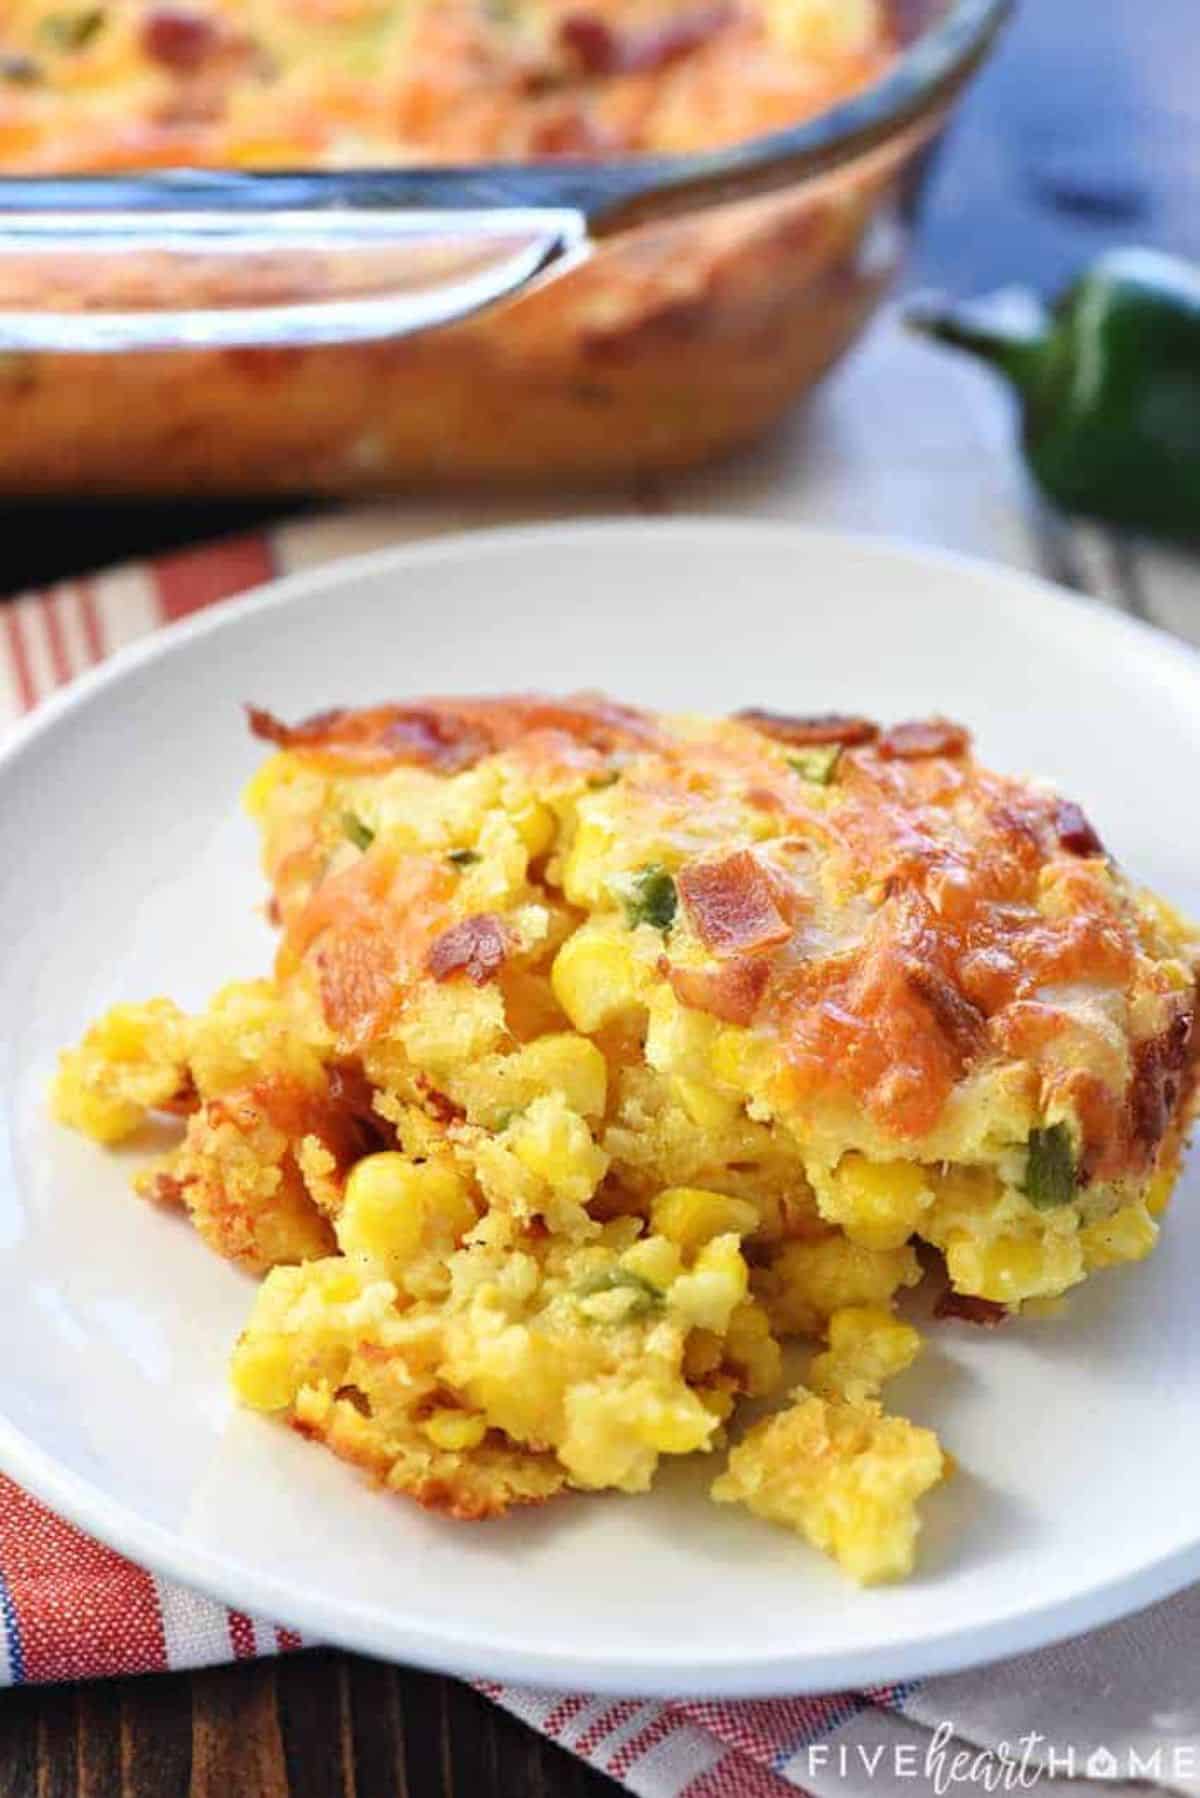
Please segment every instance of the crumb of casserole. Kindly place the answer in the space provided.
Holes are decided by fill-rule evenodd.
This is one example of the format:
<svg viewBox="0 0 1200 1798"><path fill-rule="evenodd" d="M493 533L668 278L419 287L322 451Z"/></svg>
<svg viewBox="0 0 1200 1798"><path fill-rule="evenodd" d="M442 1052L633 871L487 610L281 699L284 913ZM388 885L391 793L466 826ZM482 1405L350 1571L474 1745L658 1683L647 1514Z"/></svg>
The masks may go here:
<svg viewBox="0 0 1200 1798"><path fill-rule="evenodd" d="M136 1178L144 1196L184 1210L211 1246L263 1278L232 1365L236 1393L421 1503L462 1519L486 1517L572 1489L645 1491L662 1457L724 1449L743 1401L787 1394L782 1345L798 1337L813 1351L804 1383L736 1442L712 1494L795 1530L864 1582L912 1569L920 1500L948 1470L933 1431L883 1409L880 1390L915 1358L920 1338L894 1307L934 1260L944 1269L936 1317L998 1323L1026 1304L1038 1311L1093 1272L1149 1254L1178 1169L1196 1092L1197 934L1168 904L1131 885L1074 802L978 765L964 730L939 718L881 728L861 717L661 716L594 698L513 697L332 711L293 728L253 711L252 726L275 750L248 787L280 937L272 976L227 987L196 1017L161 999L114 1006L62 1060L53 1095L57 1116L106 1144L130 1138L151 1112L179 1117L179 1146Z"/></svg>

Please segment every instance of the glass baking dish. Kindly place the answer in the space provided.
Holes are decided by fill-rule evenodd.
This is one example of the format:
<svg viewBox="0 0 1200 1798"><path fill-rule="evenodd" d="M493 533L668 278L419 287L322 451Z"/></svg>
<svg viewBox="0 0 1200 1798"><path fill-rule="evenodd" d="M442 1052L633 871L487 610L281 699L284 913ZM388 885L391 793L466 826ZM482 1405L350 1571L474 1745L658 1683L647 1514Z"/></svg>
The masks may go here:
<svg viewBox="0 0 1200 1798"><path fill-rule="evenodd" d="M612 480L688 467L752 440L828 368L858 333L899 262L928 152L958 94L991 45L1011 0L890 0L903 52L874 86L797 127L706 155L478 167L253 173L174 171L142 176L0 177L0 378L10 426L0 441L0 492L11 494L372 493L457 483Z"/></svg>

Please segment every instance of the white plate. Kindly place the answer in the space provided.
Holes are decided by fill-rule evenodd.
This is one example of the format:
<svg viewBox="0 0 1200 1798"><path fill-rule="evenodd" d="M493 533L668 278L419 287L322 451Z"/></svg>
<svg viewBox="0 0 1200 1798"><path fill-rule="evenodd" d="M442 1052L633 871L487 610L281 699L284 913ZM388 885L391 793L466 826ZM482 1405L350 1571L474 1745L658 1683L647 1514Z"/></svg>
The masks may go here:
<svg viewBox="0 0 1200 1798"><path fill-rule="evenodd" d="M50 1124L43 1097L56 1050L112 999L166 992L196 1004L218 983L268 965L253 836L235 800L259 753L240 719L243 698L296 717L328 705L434 692L591 686L662 706L867 710L888 719L940 709L974 724L983 754L1002 767L1051 775L1083 802L1114 852L1181 904L1200 910L1194 798L1200 746L1200 662L1167 639L1029 579L945 558L758 523L607 524L484 534L376 555L281 583L138 646L46 707L0 759L0 1464L62 1513L147 1565L238 1605L360 1650L466 1673L570 1686L669 1693L801 1691L903 1679L1001 1656L1113 1618L1200 1576L1200 1231L1195 1170L1185 1180L1160 1253L1148 1264L1096 1277L1057 1321L1023 1321L994 1334L944 1326L895 1392L895 1406L937 1426L963 1471L929 1501L920 1570L909 1585L859 1593L797 1539L703 1498L711 1464L669 1467L651 1498L577 1498L499 1524L455 1527L370 1492L345 1465L228 1402L224 1369L253 1288L176 1221L127 1195L128 1165Z"/></svg>

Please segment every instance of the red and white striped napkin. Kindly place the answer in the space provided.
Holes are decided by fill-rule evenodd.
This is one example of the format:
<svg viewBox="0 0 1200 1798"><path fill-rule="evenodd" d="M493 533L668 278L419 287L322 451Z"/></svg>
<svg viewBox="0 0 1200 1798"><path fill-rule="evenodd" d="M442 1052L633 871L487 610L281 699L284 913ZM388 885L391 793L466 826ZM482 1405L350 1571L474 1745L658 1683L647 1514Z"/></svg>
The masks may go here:
<svg viewBox="0 0 1200 1798"><path fill-rule="evenodd" d="M755 1702L659 1702L484 1685L484 1691L519 1717L646 1798L782 1798L797 1791L850 1798L910 1792L1018 1791L1053 1782L1056 1793L1074 1793L1102 1779L1131 1798L1149 1784L1200 1797L1200 1587L1121 1624L1071 1643L974 1673L863 1692ZM0 1683L61 1680L192 1667L303 1646L296 1634L169 1585L91 1540L0 1476ZM283 571L422 529L381 508L294 524L66 583L0 605L0 729L122 644Z"/></svg>

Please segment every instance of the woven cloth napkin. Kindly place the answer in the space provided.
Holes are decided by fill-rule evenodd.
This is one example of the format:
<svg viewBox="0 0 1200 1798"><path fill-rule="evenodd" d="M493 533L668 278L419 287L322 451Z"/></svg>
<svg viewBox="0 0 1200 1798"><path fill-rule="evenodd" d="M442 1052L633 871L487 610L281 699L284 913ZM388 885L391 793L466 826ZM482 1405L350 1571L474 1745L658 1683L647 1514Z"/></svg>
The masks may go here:
<svg viewBox="0 0 1200 1798"><path fill-rule="evenodd" d="M1151 1787L1200 1797L1200 1587L1111 1628L1031 1656L956 1676L861 1692L753 1702L658 1702L482 1685L482 1691L534 1727L645 1798L786 1798L797 1791L850 1798L1052 1789L1057 1796L1106 1786L1131 1798ZM1121 603L1119 554L1097 533L1062 531L1031 507L1010 453L1010 422L982 377L908 342L886 317L793 429L731 470L625 496L635 509L739 512L896 532L1020 565L1042 564L1107 603ZM0 1476L0 1685L192 1667L302 1647L298 1634L174 1587L91 1540ZM56 689L122 645L266 579L353 551L450 528L546 514L546 505L472 501L469 506L383 506L333 513L55 586L0 605L0 732ZM1199 641L1194 565L1163 557L1139 565L1139 610ZM877 421L890 416L907 421L902 459ZM571 502L571 511L613 510L612 498Z"/></svg>

